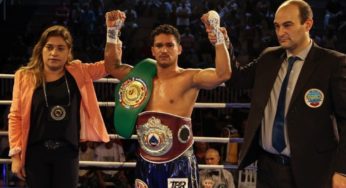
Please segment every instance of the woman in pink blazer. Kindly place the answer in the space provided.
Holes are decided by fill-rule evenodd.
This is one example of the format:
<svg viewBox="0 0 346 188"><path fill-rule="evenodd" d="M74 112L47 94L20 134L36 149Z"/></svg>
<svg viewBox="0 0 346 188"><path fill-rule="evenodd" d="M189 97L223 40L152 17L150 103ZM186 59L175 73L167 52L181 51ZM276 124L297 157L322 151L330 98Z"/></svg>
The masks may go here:
<svg viewBox="0 0 346 188"><path fill-rule="evenodd" d="M98 104L92 80L100 79L106 75L103 61L90 64L84 64L77 60L72 61L72 38L68 29L62 26L52 26L45 30L33 49L33 53L28 64L20 68L15 74L12 104L9 115L9 134L10 150L9 154L12 160L12 171L20 178L26 180L29 187L77 187L78 179L78 147L79 141L99 141L108 142L109 138Z"/></svg>

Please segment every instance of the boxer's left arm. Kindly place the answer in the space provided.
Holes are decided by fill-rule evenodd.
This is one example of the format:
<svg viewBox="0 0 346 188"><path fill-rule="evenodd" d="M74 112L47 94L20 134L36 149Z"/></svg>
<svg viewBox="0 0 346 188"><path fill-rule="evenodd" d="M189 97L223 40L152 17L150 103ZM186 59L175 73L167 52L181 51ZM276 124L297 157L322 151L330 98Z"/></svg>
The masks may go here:
<svg viewBox="0 0 346 188"><path fill-rule="evenodd" d="M119 36L120 30L126 18L126 17L125 13L119 10L112 10L114 11L107 12L105 16L106 17L107 33L107 40L104 53L104 58L106 70L108 74L113 75L111 76L121 80L124 77L131 71L132 67L132 66L126 64L122 64L122 42L119 38Z"/></svg>
<svg viewBox="0 0 346 188"><path fill-rule="evenodd" d="M211 89L216 87L222 83L230 79L231 75L230 56L227 48L224 34L221 32L221 28L219 27L215 29L217 33L214 32L214 37L208 35L209 40L213 43L215 40L215 68L202 69L194 75L193 80L194 86L205 89ZM202 15L202 18L201 18L207 29L211 29L212 30L216 28L212 27L206 19L209 13Z"/></svg>

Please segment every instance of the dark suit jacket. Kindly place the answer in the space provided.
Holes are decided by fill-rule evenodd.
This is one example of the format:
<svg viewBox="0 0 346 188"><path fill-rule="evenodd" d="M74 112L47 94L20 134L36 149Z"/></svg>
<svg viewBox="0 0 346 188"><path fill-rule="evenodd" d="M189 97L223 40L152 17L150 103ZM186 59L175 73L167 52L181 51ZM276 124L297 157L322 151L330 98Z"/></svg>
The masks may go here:
<svg viewBox="0 0 346 188"><path fill-rule="evenodd" d="M297 185L301 188L307 188L312 187L317 188L323 185L331 185L331 175L335 172L346 173L346 55L331 50L325 49L313 44L313 45L305 61L299 76L294 90L286 117L287 123L288 138L290 143L291 155L291 165ZM244 141L240 155L240 164L239 168L244 168L253 162L258 158L260 129L265 107L270 96L271 91L281 65L286 55L285 50L280 47L266 48L259 58L250 64L242 71L233 70L235 76L241 78L244 71L250 76L247 84L251 85L253 89L252 94L251 108L248 118L248 124L245 129ZM317 108L311 108L305 103L304 96L307 91L313 87L322 91L324 95L324 99L322 105ZM335 117L339 131L340 140L338 143L334 133L332 117Z"/></svg>

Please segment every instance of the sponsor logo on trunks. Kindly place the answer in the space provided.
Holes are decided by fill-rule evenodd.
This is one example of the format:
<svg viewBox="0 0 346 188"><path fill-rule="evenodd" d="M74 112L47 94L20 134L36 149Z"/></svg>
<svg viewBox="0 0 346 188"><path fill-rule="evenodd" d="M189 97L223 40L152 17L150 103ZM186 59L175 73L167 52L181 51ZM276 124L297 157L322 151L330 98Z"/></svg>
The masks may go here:
<svg viewBox="0 0 346 188"><path fill-rule="evenodd" d="M168 178L168 188L188 188L188 178Z"/></svg>
<svg viewBox="0 0 346 188"><path fill-rule="evenodd" d="M119 91L119 101L122 106L129 109L133 109L136 108L142 104L148 93L147 88L147 86L144 81L139 78L130 78L121 84Z"/></svg>

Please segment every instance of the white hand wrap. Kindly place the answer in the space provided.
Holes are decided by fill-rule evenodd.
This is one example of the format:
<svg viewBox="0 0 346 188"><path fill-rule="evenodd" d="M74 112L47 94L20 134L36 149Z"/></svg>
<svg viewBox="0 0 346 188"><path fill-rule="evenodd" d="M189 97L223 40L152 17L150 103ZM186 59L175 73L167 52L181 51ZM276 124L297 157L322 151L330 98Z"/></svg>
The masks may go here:
<svg viewBox="0 0 346 188"><path fill-rule="evenodd" d="M123 25L123 21L121 19L117 19L116 22L115 27L107 27L107 43L119 44L121 42L119 38L119 36L120 30Z"/></svg>
<svg viewBox="0 0 346 188"><path fill-rule="evenodd" d="M212 32L214 33L216 37L216 41L215 45L225 43L225 39L224 36L220 30L220 18L217 12L212 10L208 12L208 19L209 23L212 27L213 28Z"/></svg>
<svg viewBox="0 0 346 188"><path fill-rule="evenodd" d="M116 27L107 27L107 41L106 39L107 43L109 43L116 44L119 39L118 34L119 34L119 30L116 29Z"/></svg>

